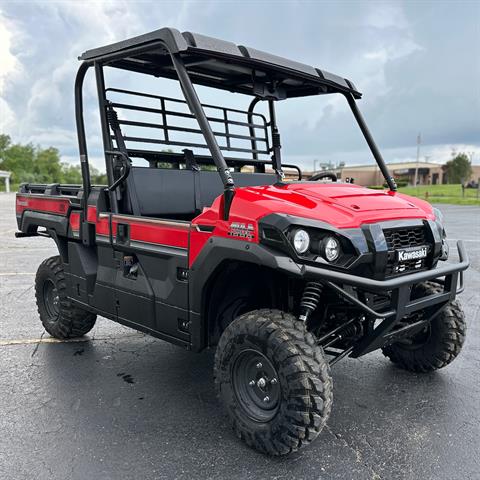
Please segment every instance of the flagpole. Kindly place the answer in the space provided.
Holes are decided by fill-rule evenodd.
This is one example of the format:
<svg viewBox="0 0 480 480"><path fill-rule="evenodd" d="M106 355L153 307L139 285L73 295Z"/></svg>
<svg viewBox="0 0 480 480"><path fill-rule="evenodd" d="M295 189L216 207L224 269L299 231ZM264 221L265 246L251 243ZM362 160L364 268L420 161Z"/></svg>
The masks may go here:
<svg viewBox="0 0 480 480"><path fill-rule="evenodd" d="M414 184L415 188L417 186L418 178L418 171L419 165L420 151L421 137L421 133L419 133L417 137L417 149L416 164L414 182Z"/></svg>

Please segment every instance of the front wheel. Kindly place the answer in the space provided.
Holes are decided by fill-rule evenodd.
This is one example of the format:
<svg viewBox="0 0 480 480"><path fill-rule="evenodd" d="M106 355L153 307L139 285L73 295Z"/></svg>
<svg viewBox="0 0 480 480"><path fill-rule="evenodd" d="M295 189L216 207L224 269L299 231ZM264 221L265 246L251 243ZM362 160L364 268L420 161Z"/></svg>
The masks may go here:
<svg viewBox="0 0 480 480"><path fill-rule="evenodd" d="M35 288L38 311L40 318L45 329L51 336L61 339L80 337L89 332L93 327L96 321L96 315L86 311L74 305L68 297L63 267L63 262L59 256L55 256L47 259L38 268L35 281Z"/></svg>
<svg viewBox="0 0 480 480"><path fill-rule="evenodd" d="M466 332L466 323L462 309L458 301L452 301L429 323L424 330L413 337L384 347L383 352L393 363L406 370L414 372L430 372L444 367L451 363L459 354L464 343ZM415 287L412 298L418 298L440 292L442 287L429 281Z"/></svg>
<svg viewBox="0 0 480 480"><path fill-rule="evenodd" d="M217 392L230 417L232 425L238 437L257 450L273 455L285 455L307 445L317 437L329 417L333 400L332 383L328 364L321 348L317 345L313 336L306 330L305 325L292 315L274 310L257 310L242 315L232 322L223 333L216 351L214 373Z"/></svg>

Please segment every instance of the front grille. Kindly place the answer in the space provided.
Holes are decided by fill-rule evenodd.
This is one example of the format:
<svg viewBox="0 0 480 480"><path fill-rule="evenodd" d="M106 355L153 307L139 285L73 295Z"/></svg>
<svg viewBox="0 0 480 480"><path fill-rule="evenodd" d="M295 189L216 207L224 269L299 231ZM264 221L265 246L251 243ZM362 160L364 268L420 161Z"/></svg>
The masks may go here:
<svg viewBox="0 0 480 480"><path fill-rule="evenodd" d="M413 247L427 244L426 243L425 232L425 226L415 227L397 229L388 229L384 230L384 234L389 250Z"/></svg>
<svg viewBox="0 0 480 480"><path fill-rule="evenodd" d="M385 229L384 234L388 248L388 257L385 275L388 276L398 275L415 271L419 271L426 268L428 258L409 260L398 262L396 258L396 250L401 249L419 246L428 245L424 225L417 227L411 227L392 229Z"/></svg>

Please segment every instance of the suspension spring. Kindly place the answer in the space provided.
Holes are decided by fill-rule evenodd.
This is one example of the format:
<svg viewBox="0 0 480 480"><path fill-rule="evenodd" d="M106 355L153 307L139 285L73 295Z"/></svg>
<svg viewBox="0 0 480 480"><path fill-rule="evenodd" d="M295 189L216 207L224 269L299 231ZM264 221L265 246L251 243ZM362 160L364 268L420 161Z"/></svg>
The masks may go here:
<svg viewBox="0 0 480 480"><path fill-rule="evenodd" d="M329 347L338 341L350 338L356 337L362 334L363 330L361 321L357 318L353 318L348 321L342 325L338 326L331 331L327 333L317 340L318 344L325 348Z"/></svg>
<svg viewBox="0 0 480 480"><path fill-rule="evenodd" d="M359 323L354 323L352 324L346 325L344 329L340 331L340 338L346 338L353 337L357 335L361 332L361 324Z"/></svg>
<svg viewBox="0 0 480 480"><path fill-rule="evenodd" d="M300 303L300 314L299 319L304 322L306 322L311 314L316 310L320 301L323 289L323 285L321 283L312 281L307 283L304 290Z"/></svg>

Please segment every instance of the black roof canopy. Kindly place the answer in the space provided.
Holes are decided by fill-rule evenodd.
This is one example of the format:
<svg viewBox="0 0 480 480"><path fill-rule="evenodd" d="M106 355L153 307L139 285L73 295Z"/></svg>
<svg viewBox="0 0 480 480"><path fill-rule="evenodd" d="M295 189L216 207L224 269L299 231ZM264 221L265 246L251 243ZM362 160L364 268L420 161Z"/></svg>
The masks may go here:
<svg viewBox="0 0 480 480"><path fill-rule="evenodd" d="M245 94L263 97L271 96L272 92L268 91L269 86L275 85L275 95L277 99L338 92L351 94L356 98L362 97L351 81L323 70L248 47L190 32L181 32L172 28L164 28L146 34L102 47L87 51L78 58L88 62L97 61L110 66L160 77L177 78L170 54L178 54L182 59L193 83Z"/></svg>

